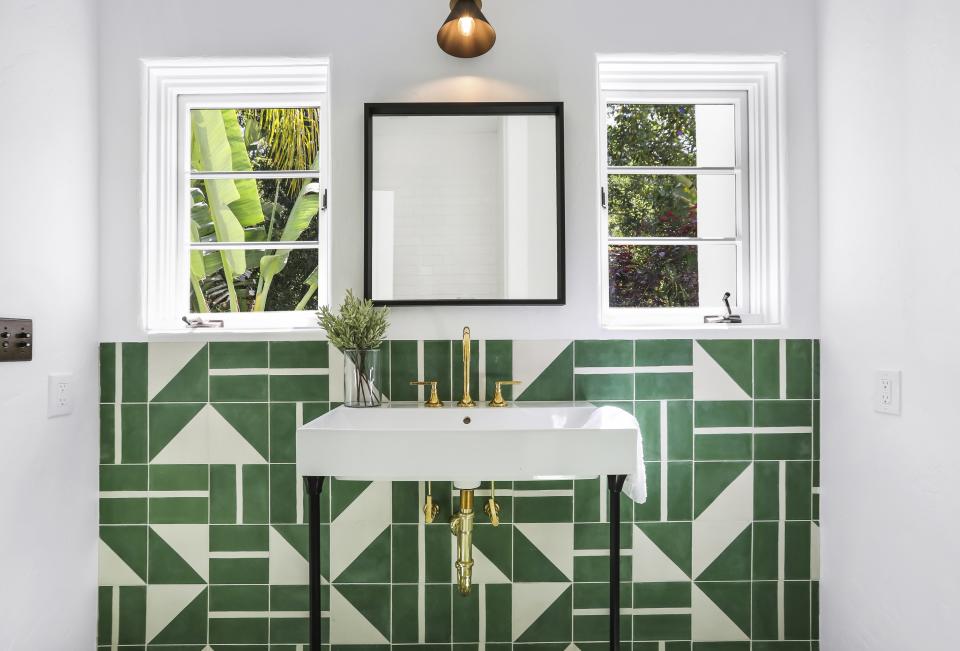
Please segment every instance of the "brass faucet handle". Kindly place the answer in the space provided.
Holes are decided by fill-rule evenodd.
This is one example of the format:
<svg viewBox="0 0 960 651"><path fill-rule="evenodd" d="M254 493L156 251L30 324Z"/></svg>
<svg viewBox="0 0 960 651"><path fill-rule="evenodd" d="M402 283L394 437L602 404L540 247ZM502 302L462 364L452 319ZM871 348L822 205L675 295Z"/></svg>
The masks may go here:
<svg viewBox="0 0 960 651"><path fill-rule="evenodd" d="M502 393L502 385L513 385L520 384L522 381L512 380L500 380L495 382L494 387L495 387L493 399L487 405L491 407L504 407L508 404L504 399Z"/></svg>
<svg viewBox="0 0 960 651"><path fill-rule="evenodd" d="M432 495L427 495L423 508L424 517L425 523L433 523L439 513L440 505L433 501Z"/></svg>
<svg viewBox="0 0 960 651"><path fill-rule="evenodd" d="M499 503L495 501L495 498L491 496L484 505L483 510L490 520L492 526L498 527L500 523L500 519L501 507Z"/></svg>
<svg viewBox="0 0 960 651"><path fill-rule="evenodd" d="M438 380L430 380L428 381L411 381L410 386L425 386L429 385L431 389L429 397L424 404L427 407L435 408L443 406L443 402L440 399L438 393Z"/></svg>

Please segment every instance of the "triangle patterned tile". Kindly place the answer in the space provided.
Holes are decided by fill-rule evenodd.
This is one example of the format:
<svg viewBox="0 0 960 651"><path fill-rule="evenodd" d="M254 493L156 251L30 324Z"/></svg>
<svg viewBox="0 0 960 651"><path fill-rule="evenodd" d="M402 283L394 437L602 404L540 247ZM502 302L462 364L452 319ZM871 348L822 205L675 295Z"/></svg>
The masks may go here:
<svg viewBox="0 0 960 651"><path fill-rule="evenodd" d="M512 574L512 556L513 550L512 525L502 524L498 527L486 526L475 527L473 541L475 550L482 554L483 562L476 558L475 579L478 583L508 583ZM484 579L479 578L482 570Z"/></svg>
<svg viewBox="0 0 960 651"><path fill-rule="evenodd" d="M698 400L740 400L749 399L752 394L752 341L738 341L700 340L693 348L694 372L694 398Z"/></svg>
<svg viewBox="0 0 960 651"><path fill-rule="evenodd" d="M633 536L633 561L634 581L649 582L690 581L692 561L692 525L687 522L653 522L651 523L637 523Z"/></svg>
<svg viewBox="0 0 960 651"><path fill-rule="evenodd" d="M112 526L100 528L100 585L144 585L147 575L147 526Z"/></svg>
<svg viewBox="0 0 960 651"><path fill-rule="evenodd" d="M334 579L338 583L389 583L391 578L390 573L391 551L391 533L389 525L373 541L366 545L347 567Z"/></svg>
<svg viewBox="0 0 960 651"><path fill-rule="evenodd" d="M740 626L736 623L709 597L702 591L698 584L694 584L692 588L692 606L691 633L693 641L714 642L741 641L749 641L748 636ZM749 604L749 583L746 583L747 599ZM749 626L749 607L747 614Z"/></svg>
<svg viewBox="0 0 960 651"><path fill-rule="evenodd" d="M149 438L150 462L172 464L205 463L207 459L207 420L205 411L211 408L207 405L195 403L191 404L151 404L149 410L150 425ZM171 442L178 438L177 445L170 447ZM164 453L168 446L172 449Z"/></svg>
<svg viewBox="0 0 960 651"><path fill-rule="evenodd" d="M513 343L513 360L512 364L514 379L522 381L516 399L530 401L573 400L573 342L566 340L547 340L545 341L518 341Z"/></svg>
<svg viewBox="0 0 960 651"><path fill-rule="evenodd" d="M269 454L269 412L267 403L250 403L246 404L226 403L214 403L213 407L232 427L239 434L260 454L262 461L266 461Z"/></svg>
<svg viewBox="0 0 960 651"><path fill-rule="evenodd" d="M309 567L306 557L307 549L300 549L300 544L293 544L288 536L295 536L294 531L301 531L303 526L295 529L296 525L278 526L270 526L269 537L269 550L270 554L269 567L269 581L271 585L307 585L309 578ZM281 531L286 530L286 535Z"/></svg>
<svg viewBox="0 0 960 651"><path fill-rule="evenodd" d="M556 584L544 583L524 584L513 584L513 633L515 642L557 642L570 641L572 634L572 586L568 584ZM547 586L557 586L561 590L552 589Z"/></svg>
<svg viewBox="0 0 960 651"><path fill-rule="evenodd" d="M146 640L154 644L206 644L207 608L207 591L204 585L148 585L147 590L147 603Z"/></svg>
<svg viewBox="0 0 960 651"><path fill-rule="evenodd" d="M694 577L698 580L712 581L723 580L749 580L751 576L752 530L750 521L699 520L694 523L693 543L693 561Z"/></svg>
<svg viewBox="0 0 960 651"><path fill-rule="evenodd" d="M752 519L753 466L748 462L706 462L694 464L694 518L738 520L742 519ZM723 496L715 508L710 507Z"/></svg>
<svg viewBox="0 0 960 651"><path fill-rule="evenodd" d="M698 582L694 584L692 596L692 622L694 639L715 641L748 640L751 618L751 585L749 581L735 582L731 580L721 582Z"/></svg>
<svg viewBox="0 0 960 651"><path fill-rule="evenodd" d="M391 523L392 513L391 502L392 490L390 482L372 482L330 524L330 548L331 575L336 580L370 544L374 542Z"/></svg>
<svg viewBox="0 0 960 651"><path fill-rule="evenodd" d="M151 402L199 402L208 400L208 357L206 345L202 343L149 343L148 348L148 394Z"/></svg>
<svg viewBox="0 0 960 651"><path fill-rule="evenodd" d="M551 573L556 578L547 578L546 574L541 579L525 579L537 581L572 580L573 573L574 527L572 523L519 523L515 525L517 533L530 542L537 553L552 569ZM517 561L517 570L523 569L528 570L533 559L521 561L516 546L519 539L515 538L514 554Z"/></svg>
<svg viewBox="0 0 960 651"><path fill-rule="evenodd" d="M390 618L390 587L386 585L344 585L330 588L330 643L334 645L343 644L388 644Z"/></svg>
<svg viewBox="0 0 960 651"><path fill-rule="evenodd" d="M99 553L98 563L99 571L99 586L123 586L144 585L145 581L117 552L101 539L98 543Z"/></svg>
<svg viewBox="0 0 960 651"><path fill-rule="evenodd" d="M175 548L151 528L148 537L148 580L151 585L168 584L180 585L187 584L205 584L205 578L198 573L195 568L180 555Z"/></svg>

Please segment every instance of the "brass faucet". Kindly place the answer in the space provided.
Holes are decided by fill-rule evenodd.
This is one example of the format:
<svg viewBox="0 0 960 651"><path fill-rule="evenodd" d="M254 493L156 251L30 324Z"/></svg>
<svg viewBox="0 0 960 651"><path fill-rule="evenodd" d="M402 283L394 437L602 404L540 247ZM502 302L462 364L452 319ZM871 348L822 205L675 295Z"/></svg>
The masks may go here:
<svg viewBox="0 0 960 651"><path fill-rule="evenodd" d="M474 496L474 489L460 489L460 508L458 513L450 519L451 533L457 537L457 560L455 564L457 575L458 591L463 595L468 595L471 589L472 571L474 563L472 556L472 534L475 516L473 508Z"/></svg>
<svg viewBox="0 0 960 651"><path fill-rule="evenodd" d="M476 404L470 395L470 358L471 346L470 331L469 327L463 327L462 353L463 361L463 395L457 404L460 407L475 407Z"/></svg>

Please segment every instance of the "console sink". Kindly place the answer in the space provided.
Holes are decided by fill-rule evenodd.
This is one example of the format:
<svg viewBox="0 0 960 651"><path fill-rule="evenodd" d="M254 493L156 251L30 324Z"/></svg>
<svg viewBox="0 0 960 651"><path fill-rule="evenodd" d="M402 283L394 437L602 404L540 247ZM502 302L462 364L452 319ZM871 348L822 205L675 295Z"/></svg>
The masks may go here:
<svg viewBox="0 0 960 651"><path fill-rule="evenodd" d="M515 404L505 408L478 407L474 408L427 408L417 403L394 403L380 408L366 409L339 407L297 429L297 467L299 475L368 480L423 480L454 481L458 488L473 488L483 480L526 480L595 477L599 475L624 475L635 472L640 431L635 417L622 409L608 406L598 407L588 403L550 403Z"/></svg>

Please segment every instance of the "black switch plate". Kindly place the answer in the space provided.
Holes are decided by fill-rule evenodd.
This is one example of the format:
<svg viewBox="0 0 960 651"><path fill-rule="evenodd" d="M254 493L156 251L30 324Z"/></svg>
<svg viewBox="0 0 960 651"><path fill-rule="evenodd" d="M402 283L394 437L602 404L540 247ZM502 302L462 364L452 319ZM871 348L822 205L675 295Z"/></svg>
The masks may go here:
<svg viewBox="0 0 960 651"><path fill-rule="evenodd" d="M7 318L0 317L0 362L25 361L31 361L34 345L32 320Z"/></svg>

